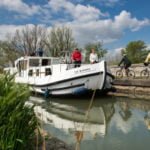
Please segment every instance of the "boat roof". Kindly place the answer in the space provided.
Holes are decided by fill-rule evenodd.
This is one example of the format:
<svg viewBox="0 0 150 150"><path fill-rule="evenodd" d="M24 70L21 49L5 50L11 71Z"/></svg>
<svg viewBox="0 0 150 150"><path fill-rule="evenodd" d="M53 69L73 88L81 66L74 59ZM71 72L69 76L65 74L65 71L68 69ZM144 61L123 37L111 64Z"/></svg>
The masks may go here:
<svg viewBox="0 0 150 150"><path fill-rule="evenodd" d="M44 59L55 60L59 60L61 58L57 57L53 57L41 56L43 57L37 56L26 56L18 58L15 62L15 67L17 63L22 60L28 60L33 59L31 60L36 59L40 59L38 60Z"/></svg>
<svg viewBox="0 0 150 150"><path fill-rule="evenodd" d="M25 57L21 57L16 60L16 61L23 60L36 59L59 59L59 57L53 57L41 56L43 57L37 56L23 56Z"/></svg>

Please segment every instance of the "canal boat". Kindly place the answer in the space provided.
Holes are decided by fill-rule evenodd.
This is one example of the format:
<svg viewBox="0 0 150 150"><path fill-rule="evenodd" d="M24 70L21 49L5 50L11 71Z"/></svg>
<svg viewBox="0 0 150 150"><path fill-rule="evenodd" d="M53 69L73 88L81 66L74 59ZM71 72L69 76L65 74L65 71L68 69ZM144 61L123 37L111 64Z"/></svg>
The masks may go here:
<svg viewBox="0 0 150 150"><path fill-rule="evenodd" d="M113 76L112 75L108 70L107 68L106 61L102 61L94 64L81 64L81 66L76 68L75 69L74 64L72 64L63 59L52 57L29 56L25 56L20 58L15 61L15 67L13 67L5 68L5 71L9 71L11 75L12 74L16 73L15 76L15 82L20 83L24 83L29 85L31 90L32 91L45 94L56 95L64 95L68 94L77 95L83 94L93 90L104 91L108 91L112 89Z"/></svg>

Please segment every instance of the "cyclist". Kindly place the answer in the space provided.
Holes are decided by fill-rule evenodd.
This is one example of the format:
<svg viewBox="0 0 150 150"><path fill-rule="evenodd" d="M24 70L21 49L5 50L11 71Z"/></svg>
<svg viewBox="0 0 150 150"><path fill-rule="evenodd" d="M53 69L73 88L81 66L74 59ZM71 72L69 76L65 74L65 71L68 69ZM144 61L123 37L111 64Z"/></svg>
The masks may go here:
<svg viewBox="0 0 150 150"><path fill-rule="evenodd" d="M128 73L129 69L128 68L130 67L132 63L131 62L125 53L124 53L122 58L119 64L117 65L119 66L123 63L124 66L122 67L124 67L126 76L128 76Z"/></svg>
<svg viewBox="0 0 150 150"><path fill-rule="evenodd" d="M145 60L144 65L147 66L148 66L148 65L150 62L150 52L149 52Z"/></svg>

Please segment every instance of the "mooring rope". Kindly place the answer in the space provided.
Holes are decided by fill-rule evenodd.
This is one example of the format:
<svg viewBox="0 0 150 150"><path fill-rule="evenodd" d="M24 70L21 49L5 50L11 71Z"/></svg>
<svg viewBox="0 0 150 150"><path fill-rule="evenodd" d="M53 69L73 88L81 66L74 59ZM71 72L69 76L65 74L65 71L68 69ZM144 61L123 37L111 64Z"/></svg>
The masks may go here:
<svg viewBox="0 0 150 150"><path fill-rule="evenodd" d="M96 91L96 88L93 92L92 97L89 104L85 117L83 126L81 132L79 134L78 140L75 147L75 150L80 150L80 143L83 137L83 135L84 129L88 119L89 113L93 103Z"/></svg>

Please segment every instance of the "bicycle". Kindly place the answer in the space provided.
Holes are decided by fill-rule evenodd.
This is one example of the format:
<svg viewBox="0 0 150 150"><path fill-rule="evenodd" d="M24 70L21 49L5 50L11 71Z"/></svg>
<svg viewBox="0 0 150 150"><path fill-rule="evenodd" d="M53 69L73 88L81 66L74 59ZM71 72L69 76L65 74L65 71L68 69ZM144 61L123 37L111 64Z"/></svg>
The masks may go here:
<svg viewBox="0 0 150 150"><path fill-rule="evenodd" d="M116 72L116 77L118 78L122 78L124 75L124 70L123 72L124 66L121 66L119 70L117 71ZM130 78L135 78L135 73L132 69L131 71L128 67L127 72L127 74L125 73L126 76Z"/></svg>
<svg viewBox="0 0 150 150"><path fill-rule="evenodd" d="M148 64L145 69L143 69L140 73L140 77L143 78L149 78L150 74L149 67L150 69L150 66Z"/></svg>

